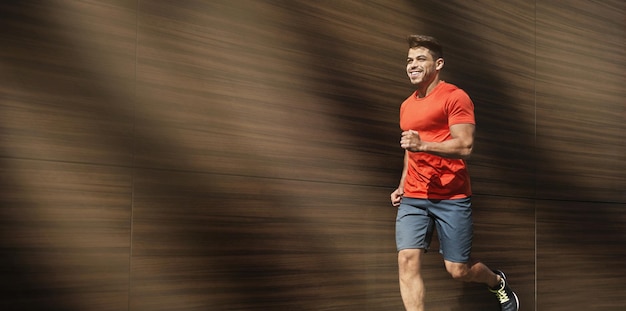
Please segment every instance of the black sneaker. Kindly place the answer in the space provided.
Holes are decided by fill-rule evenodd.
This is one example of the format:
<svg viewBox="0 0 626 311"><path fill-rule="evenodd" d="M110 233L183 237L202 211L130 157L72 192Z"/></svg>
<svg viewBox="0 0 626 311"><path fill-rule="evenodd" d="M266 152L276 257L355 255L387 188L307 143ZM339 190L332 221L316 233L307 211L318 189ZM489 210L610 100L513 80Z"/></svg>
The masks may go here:
<svg viewBox="0 0 626 311"><path fill-rule="evenodd" d="M519 311L519 300L516 294L512 291L507 282L505 274L503 272L498 270L494 270L494 273L498 274L501 278L501 282L499 287L495 289L490 288L489 290L496 295L500 303L502 311Z"/></svg>

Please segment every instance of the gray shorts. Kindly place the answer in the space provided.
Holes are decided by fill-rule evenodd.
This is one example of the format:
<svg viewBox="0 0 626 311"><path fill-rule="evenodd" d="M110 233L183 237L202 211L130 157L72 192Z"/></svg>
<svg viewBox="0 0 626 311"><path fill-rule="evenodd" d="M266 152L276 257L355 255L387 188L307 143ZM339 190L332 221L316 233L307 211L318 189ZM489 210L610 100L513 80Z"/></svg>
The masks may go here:
<svg viewBox="0 0 626 311"><path fill-rule="evenodd" d="M440 252L447 261L463 263L468 262L470 257L472 243L473 229L471 202L471 198L447 200L434 200L409 198L403 197L397 213L396 224L396 242L398 251L405 249L421 249L428 250L432 238L433 230L436 228L440 243Z"/></svg>

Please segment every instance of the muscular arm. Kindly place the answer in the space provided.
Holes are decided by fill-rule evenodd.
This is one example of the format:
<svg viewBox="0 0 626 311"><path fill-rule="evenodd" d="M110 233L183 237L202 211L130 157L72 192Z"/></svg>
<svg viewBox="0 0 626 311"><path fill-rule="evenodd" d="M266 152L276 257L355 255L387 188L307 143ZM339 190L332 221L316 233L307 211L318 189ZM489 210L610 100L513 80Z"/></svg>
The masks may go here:
<svg viewBox="0 0 626 311"><path fill-rule="evenodd" d="M442 142L427 142L420 139L419 132L411 130L402 133L401 146L406 150L412 152L425 152L447 158L462 159L467 159L471 155L474 141L475 126L472 124L457 124L450 126L450 130L452 139Z"/></svg>
<svg viewBox="0 0 626 311"><path fill-rule="evenodd" d="M471 155L473 147L475 128L474 124L458 124L450 126L450 130L452 139L442 142L432 142L422 141L417 131L410 130L402 133L401 146L405 149L404 164L403 169L398 188L391 193L391 202L393 206L399 206L404 190L404 183L407 173L409 152L425 152L447 158L462 159L467 159Z"/></svg>

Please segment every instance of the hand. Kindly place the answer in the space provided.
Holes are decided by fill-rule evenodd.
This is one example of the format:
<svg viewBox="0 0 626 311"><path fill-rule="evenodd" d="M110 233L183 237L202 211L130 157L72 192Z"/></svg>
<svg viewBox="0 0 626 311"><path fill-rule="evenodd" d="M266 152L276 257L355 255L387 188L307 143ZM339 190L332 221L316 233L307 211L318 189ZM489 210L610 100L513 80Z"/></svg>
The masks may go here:
<svg viewBox="0 0 626 311"><path fill-rule="evenodd" d="M390 198L391 196L391 200L392 206L396 207L400 205L401 200L403 193L403 189L399 188L398 188L392 192Z"/></svg>
<svg viewBox="0 0 626 311"><path fill-rule="evenodd" d="M412 152L416 152L420 151L420 146L422 145L422 141L421 139L418 131L410 130L402 132L402 134L400 142L402 148Z"/></svg>

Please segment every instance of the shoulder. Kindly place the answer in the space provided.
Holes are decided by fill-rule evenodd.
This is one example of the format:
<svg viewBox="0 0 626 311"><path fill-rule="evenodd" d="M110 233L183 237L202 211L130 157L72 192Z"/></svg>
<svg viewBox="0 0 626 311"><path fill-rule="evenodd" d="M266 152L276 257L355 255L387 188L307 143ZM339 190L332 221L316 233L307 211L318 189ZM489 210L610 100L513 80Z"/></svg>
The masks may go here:
<svg viewBox="0 0 626 311"><path fill-rule="evenodd" d="M442 93L444 93L450 96L455 96L468 97L469 99L469 96L464 90L453 84L446 82L441 82L441 87Z"/></svg>
<svg viewBox="0 0 626 311"><path fill-rule="evenodd" d="M442 82L442 89L441 96L446 98L446 102L451 103L456 103L458 102L466 104L471 104L472 102L468 94L464 90L453 84L445 82Z"/></svg>

